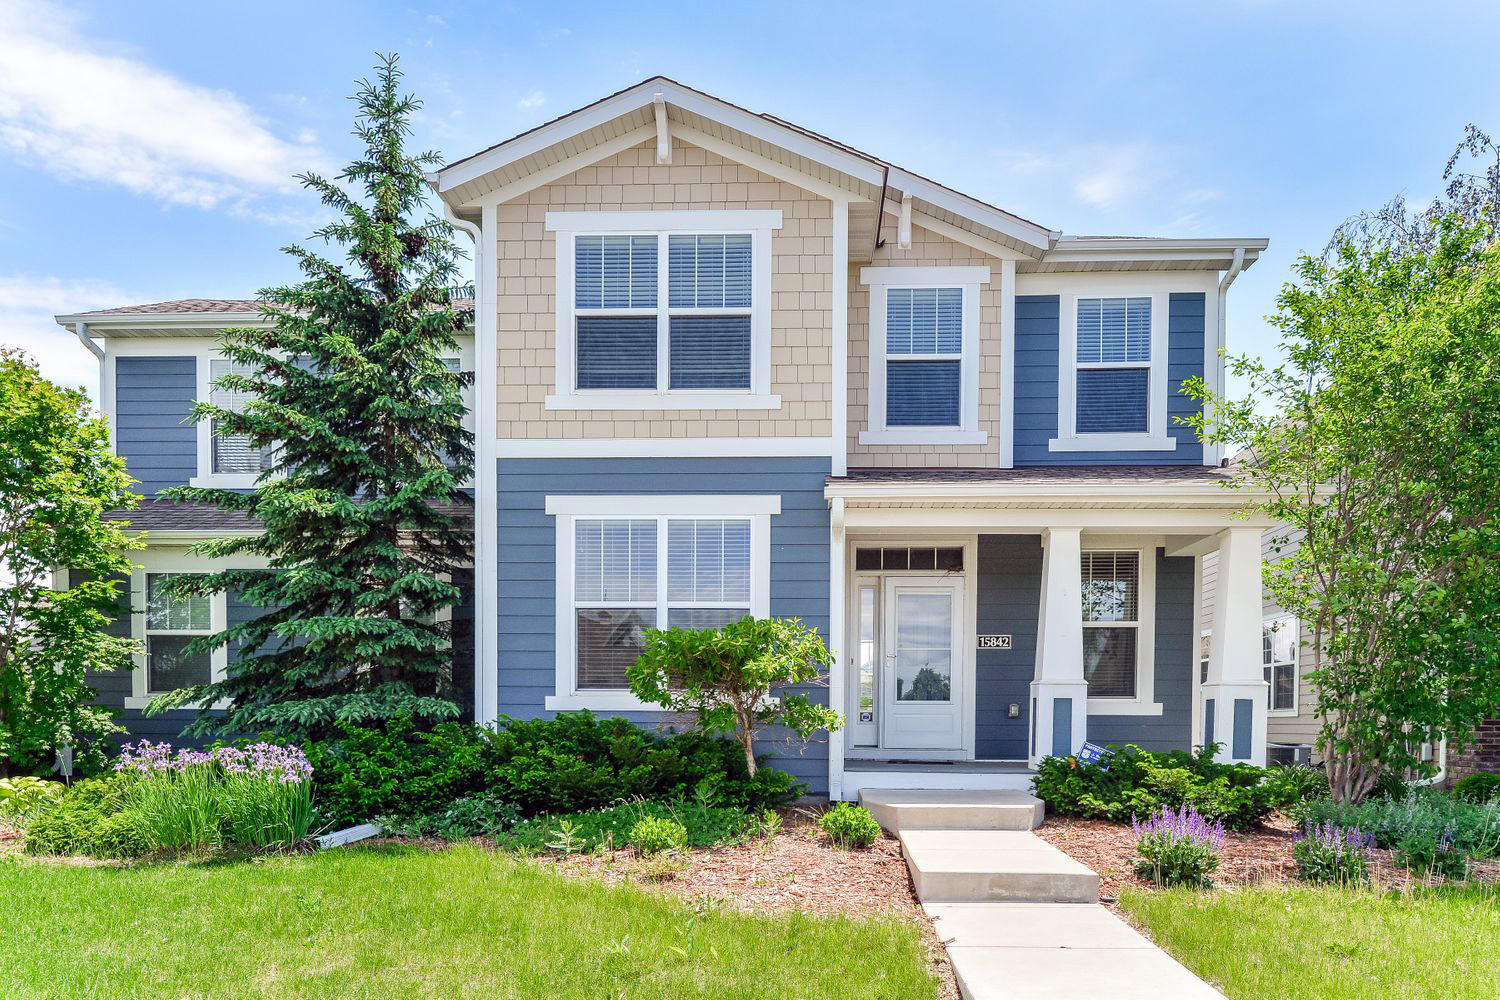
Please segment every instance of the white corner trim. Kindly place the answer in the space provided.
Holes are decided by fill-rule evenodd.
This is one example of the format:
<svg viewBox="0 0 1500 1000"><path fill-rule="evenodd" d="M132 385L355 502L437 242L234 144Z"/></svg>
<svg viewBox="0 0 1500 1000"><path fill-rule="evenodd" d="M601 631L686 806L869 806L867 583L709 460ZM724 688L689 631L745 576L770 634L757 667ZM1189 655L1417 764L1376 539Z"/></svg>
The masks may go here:
<svg viewBox="0 0 1500 1000"><path fill-rule="evenodd" d="M711 457L755 458L760 457L827 457L833 452L830 437L782 437L768 436L751 438L643 438L503 439L496 444L498 458L600 458Z"/></svg>
<svg viewBox="0 0 1500 1000"><path fill-rule="evenodd" d="M546 496L545 511L548 515L626 517L642 516L727 517L744 517L781 514L781 495L775 494L723 495L588 495Z"/></svg>
<svg viewBox="0 0 1500 1000"><path fill-rule="evenodd" d="M550 211L545 214L545 227L548 231L565 232L584 232L603 231L611 233L675 231L680 232L716 232L724 230L775 230L783 227L783 212L779 209L762 210L719 210L605 211Z"/></svg>
<svg viewBox="0 0 1500 1000"><path fill-rule="evenodd" d="M983 445L988 442L988 434L983 431L970 431L946 429L925 430L917 428L898 428L894 429L859 431L858 438L859 444L878 445Z"/></svg>
<svg viewBox="0 0 1500 1000"><path fill-rule="evenodd" d="M645 391L595 391L583 390L568 394L549 394L544 399L544 409L555 410L771 410L782 408L782 400L779 394L759 394L752 391L734 392L691 390Z"/></svg>
<svg viewBox="0 0 1500 1000"><path fill-rule="evenodd" d="M1094 434L1063 438L1053 438L1048 440L1048 450L1054 452L1134 451L1153 452L1175 451L1178 443L1176 437L1134 434Z"/></svg>
<svg viewBox="0 0 1500 1000"><path fill-rule="evenodd" d="M988 284L991 279L991 269L987 266L884 267L879 265L860 268L860 283L866 285L898 285L902 287L925 287L973 284Z"/></svg>
<svg viewBox="0 0 1500 1000"><path fill-rule="evenodd" d="M1002 262L1000 309L1001 369L999 447L1001 468L1014 468L1016 363L1016 261L1008 259Z"/></svg>

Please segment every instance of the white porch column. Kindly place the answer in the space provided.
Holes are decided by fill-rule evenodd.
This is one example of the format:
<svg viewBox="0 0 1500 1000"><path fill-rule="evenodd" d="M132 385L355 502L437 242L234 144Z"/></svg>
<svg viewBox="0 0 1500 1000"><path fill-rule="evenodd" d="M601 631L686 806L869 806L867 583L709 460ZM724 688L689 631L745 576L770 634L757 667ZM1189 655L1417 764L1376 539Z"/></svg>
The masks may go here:
<svg viewBox="0 0 1500 1000"><path fill-rule="evenodd" d="M1231 527L1219 534L1217 582L1213 614L1208 680L1202 687L1204 729L1201 741L1221 744L1218 760L1265 765L1267 721L1267 693L1262 660L1262 529L1258 527Z"/></svg>
<svg viewBox="0 0 1500 1000"><path fill-rule="evenodd" d="M1081 581L1081 528L1048 528L1042 536L1044 550L1035 673L1031 688L1031 737L1028 756L1033 768L1044 756L1076 753L1087 737L1087 685L1083 672Z"/></svg>
<svg viewBox="0 0 1500 1000"><path fill-rule="evenodd" d="M830 503L830 560L829 564L830 586L830 612L827 647L832 657L828 686L829 705L844 717L844 727L830 732L828 743L828 793L831 802L843 800L845 731L849 723L845 690L846 681L845 626L845 499L836 496Z"/></svg>

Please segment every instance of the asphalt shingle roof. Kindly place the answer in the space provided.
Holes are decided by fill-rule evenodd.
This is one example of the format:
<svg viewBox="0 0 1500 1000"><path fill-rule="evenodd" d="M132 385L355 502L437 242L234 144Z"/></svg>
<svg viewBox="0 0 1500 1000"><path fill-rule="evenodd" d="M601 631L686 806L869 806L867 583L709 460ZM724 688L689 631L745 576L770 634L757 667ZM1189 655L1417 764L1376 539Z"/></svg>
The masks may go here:
<svg viewBox="0 0 1500 1000"><path fill-rule="evenodd" d="M1224 482L1230 477L1227 469L1197 465L1156 466L1045 466L1004 469L957 468L849 468L847 476L827 476L828 484L946 484L1063 485L1162 485Z"/></svg>

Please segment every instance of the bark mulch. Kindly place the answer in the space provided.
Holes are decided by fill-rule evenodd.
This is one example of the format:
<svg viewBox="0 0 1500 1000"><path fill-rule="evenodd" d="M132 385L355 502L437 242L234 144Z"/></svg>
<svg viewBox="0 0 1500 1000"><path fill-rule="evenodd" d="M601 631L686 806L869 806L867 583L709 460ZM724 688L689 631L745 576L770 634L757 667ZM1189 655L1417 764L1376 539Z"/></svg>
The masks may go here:
<svg viewBox="0 0 1500 1000"><path fill-rule="evenodd" d="M1101 821L1049 816L1036 834L1100 875L1100 897L1107 902L1116 901L1122 888L1154 889L1154 884L1136 875L1130 861L1135 855L1135 838L1130 826ZM1291 853L1297 826L1279 812L1257 829L1245 833L1228 832L1220 858L1220 867L1212 876L1215 883L1223 887L1297 882L1297 867ZM1371 876L1373 884L1388 889L1404 889L1419 883L1408 870L1395 864L1390 851L1374 850L1371 857ZM1500 860L1474 862L1471 877L1475 881L1500 884Z"/></svg>

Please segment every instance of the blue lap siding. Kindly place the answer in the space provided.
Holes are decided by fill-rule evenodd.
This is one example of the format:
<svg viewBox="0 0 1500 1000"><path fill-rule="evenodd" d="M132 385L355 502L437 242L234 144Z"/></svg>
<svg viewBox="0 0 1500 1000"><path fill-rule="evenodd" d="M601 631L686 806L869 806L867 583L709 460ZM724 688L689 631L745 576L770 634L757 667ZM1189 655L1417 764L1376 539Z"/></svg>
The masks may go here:
<svg viewBox="0 0 1500 1000"><path fill-rule="evenodd" d="M779 617L796 617L827 633L829 609L829 515L822 489L831 464L824 458L697 459L504 459L498 466L498 580L499 712L517 718L547 717L543 699L555 693L555 518L544 513L546 496L633 495L779 494L782 513L771 518L770 613ZM822 736L803 752L773 739L760 748L774 757L773 765L807 782L816 794L827 790L827 738ZM652 726L667 718L660 713L620 713L638 723ZM811 697L826 705L826 688L815 688Z"/></svg>
<svg viewBox="0 0 1500 1000"><path fill-rule="evenodd" d="M148 497L170 487L186 485L197 472L197 431L190 418L197 392L196 358L192 357L144 357L124 356L115 358L115 412L112 420L117 453L125 459L129 474L140 481L137 490Z"/></svg>
<svg viewBox="0 0 1500 1000"><path fill-rule="evenodd" d="M1020 295L1016 297L1015 456L1015 465L1190 465L1202 463L1202 448L1191 428L1174 423L1175 419L1198 412L1198 404L1180 393L1182 383L1188 378L1204 374L1205 294L1199 293L1172 293L1169 297L1167 377L1167 433L1179 441L1175 450L1168 452L1051 452L1047 443L1059 433L1058 397L1060 298L1056 295Z"/></svg>

